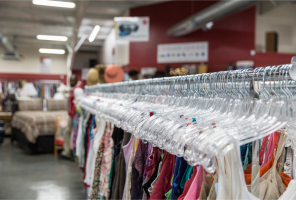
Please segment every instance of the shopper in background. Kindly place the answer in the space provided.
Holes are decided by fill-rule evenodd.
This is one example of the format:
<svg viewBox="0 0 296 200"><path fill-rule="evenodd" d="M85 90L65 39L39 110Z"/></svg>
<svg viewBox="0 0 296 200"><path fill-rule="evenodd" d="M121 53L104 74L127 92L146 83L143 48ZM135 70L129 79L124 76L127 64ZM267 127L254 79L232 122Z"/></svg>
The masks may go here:
<svg viewBox="0 0 296 200"><path fill-rule="evenodd" d="M65 133L65 135L63 149L62 154L61 152L62 157L68 158L68 159L72 158L71 150L70 146L70 142L72 127L72 120L75 114L75 106L73 102L74 98L75 98L74 94L76 89L78 88L82 89L80 84L79 84L77 76L73 74L72 76L71 74L70 81L71 91L69 99L69 107L68 111L69 117L67 129Z"/></svg>
<svg viewBox="0 0 296 200"><path fill-rule="evenodd" d="M135 70L130 70L132 71L128 71L130 72L128 73L130 78L133 80L138 80L139 78L139 72Z"/></svg>

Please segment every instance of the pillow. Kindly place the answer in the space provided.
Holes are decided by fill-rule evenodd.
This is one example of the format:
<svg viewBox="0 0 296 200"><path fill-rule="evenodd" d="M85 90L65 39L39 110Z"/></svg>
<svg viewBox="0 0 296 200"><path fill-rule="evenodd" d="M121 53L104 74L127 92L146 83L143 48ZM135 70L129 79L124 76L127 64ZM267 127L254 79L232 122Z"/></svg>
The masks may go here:
<svg viewBox="0 0 296 200"><path fill-rule="evenodd" d="M68 99L58 99L60 100L52 99L47 99L47 103L46 101L47 107L47 111L65 110L69 109L68 108Z"/></svg>
<svg viewBox="0 0 296 200"><path fill-rule="evenodd" d="M42 99L38 99L40 98L36 99L19 99L18 102L18 106L20 111L42 111L43 109L43 103Z"/></svg>

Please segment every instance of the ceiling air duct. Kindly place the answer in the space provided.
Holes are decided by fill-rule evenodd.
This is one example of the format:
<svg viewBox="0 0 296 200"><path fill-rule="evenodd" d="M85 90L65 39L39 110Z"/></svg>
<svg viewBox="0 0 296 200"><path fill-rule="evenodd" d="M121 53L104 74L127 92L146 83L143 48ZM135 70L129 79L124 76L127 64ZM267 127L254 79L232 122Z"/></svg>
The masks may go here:
<svg viewBox="0 0 296 200"><path fill-rule="evenodd" d="M223 0L197 13L186 19L171 27L167 32L168 35L174 37L179 37L190 33L196 30L201 29L206 30L210 29L213 24L213 22L222 18L230 15L240 11L249 7L257 3L259 0L246 1L244 0Z"/></svg>
<svg viewBox="0 0 296 200"><path fill-rule="evenodd" d="M2 57L2 59L7 60L21 60L21 58L18 54L13 46L8 40L7 38L2 35L1 34L0 32L0 48L2 48L3 49L5 53Z"/></svg>

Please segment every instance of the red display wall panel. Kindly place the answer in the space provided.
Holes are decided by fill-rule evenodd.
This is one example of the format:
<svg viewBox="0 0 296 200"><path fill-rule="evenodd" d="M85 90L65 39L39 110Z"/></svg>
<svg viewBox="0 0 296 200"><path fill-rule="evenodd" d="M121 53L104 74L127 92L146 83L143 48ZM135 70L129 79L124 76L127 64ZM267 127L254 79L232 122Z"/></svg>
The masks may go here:
<svg viewBox="0 0 296 200"><path fill-rule="evenodd" d="M157 44L209 41L209 61L206 63L209 67L209 72L224 71L226 64L240 60L254 60L250 55L250 50L255 49L255 20L256 10L254 6L236 14L215 22L213 28L206 32L199 30L185 36L177 38L169 37L166 33L171 26L199 11L215 3L215 1L171 1L163 3L131 9L129 14L132 16L150 16L150 38L148 42L130 42L130 59L129 70L134 69L140 70L141 67L156 67L160 70L164 70L165 64L157 64ZM174 67L180 67L183 63L174 64L168 63L170 65ZM191 63L195 65L199 63Z"/></svg>
<svg viewBox="0 0 296 200"><path fill-rule="evenodd" d="M255 63L255 67L261 67L278 65L285 64L290 64L293 56L296 56L296 54L289 54L279 53L267 52L265 53L256 53L255 57L254 58Z"/></svg>
<svg viewBox="0 0 296 200"><path fill-rule="evenodd" d="M66 86L67 82L67 76L63 74L27 74L9 73L0 73L0 79L9 80L26 80L28 81L33 80L31 81L38 80L61 80Z"/></svg>

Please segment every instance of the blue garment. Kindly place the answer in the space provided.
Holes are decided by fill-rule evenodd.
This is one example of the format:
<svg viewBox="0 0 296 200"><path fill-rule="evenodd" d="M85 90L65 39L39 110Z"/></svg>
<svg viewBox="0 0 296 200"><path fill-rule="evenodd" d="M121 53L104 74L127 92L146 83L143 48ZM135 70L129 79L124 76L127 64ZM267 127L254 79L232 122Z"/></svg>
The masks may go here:
<svg viewBox="0 0 296 200"><path fill-rule="evenodd" d="M186 161L185 161L183 157L177 157L176 160L173 178L172 190L171 197L172 200L178 199L178 198L182 193L182 188L180 186L181 180L186 170L188 165Z"/></svg>

